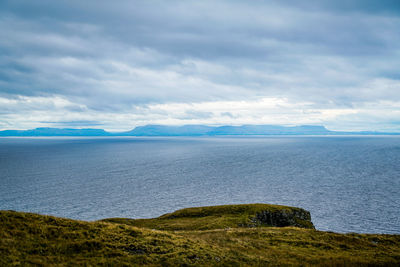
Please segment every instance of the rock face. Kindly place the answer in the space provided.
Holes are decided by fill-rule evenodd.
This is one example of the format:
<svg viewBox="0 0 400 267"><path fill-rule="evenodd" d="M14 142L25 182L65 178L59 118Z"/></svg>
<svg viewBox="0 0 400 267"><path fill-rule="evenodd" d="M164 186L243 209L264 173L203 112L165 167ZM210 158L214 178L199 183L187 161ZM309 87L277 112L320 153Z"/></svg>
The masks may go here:
<svg viewBox="0 0 400 267"><path fill-rule="evenodd" d="M278 210L273 211L267 210L257 212L254 218L252 218L252 222L257 226L270 226L279 227L292 226L304 228L310 228L315 229L315 228L311 221L311 217L310 212L302 209L284 209Z"/></svg>

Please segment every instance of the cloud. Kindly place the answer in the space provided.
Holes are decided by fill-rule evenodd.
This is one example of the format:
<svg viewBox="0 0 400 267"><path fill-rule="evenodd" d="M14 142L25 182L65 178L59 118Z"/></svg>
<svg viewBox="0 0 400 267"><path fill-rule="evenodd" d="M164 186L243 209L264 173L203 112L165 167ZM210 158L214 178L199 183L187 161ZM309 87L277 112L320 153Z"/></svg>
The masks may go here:
<svg viewBox="0 0 400 267"><path fill-rule="evenodd" d="M339 129L368 129L373 121L382 121L373 127L377 129L398 129L397 106L386 103L400 103L400 33L400 6L397 1L254 1L250 3L241 1L121 1L117 4L109 1L5 1L0 2L0 95L3 105L0 111L0 128L20 128L53 125L64 117L63 124L72 126L102 124L107 129L129 129L136 125L158 122L178 124L197 122L206 124L273 123L296 124L307 123L325 123ZM386 110L377 117L370 110ZM28 111L36 116L23 116Z"/></svg>
<svg viewBox="0 0 400 267"><path fill-rule="evenodd" d="M182 125L187 124L226 125L259 124L277 124L290 126L294 125L313 124L325 125L330 129L346 131L350 126L354 130L377 130L396 131L400 130L399 118L400 114L400 102L389 101L358 104L352 107L344 107L318 108L316 104L311 102L293 102L285 98L267 98L251 101L215 101L191 103L174 103L150 104L141 107L135 106L122 112L98 110L89 109L85 106L75 104L64 98L59 97L19 97L14 99L0 98L0 105L5 107L5 112L0 115L7 119L0 123L1 128L11 128L7 121L12 121L15 129L24 129L38 127L55 127L102 128L106 125L108 130L115 131L129 130L136 126L147 124ZM15 110L22 107L23 111L12 113L8 110Z"/></svg>

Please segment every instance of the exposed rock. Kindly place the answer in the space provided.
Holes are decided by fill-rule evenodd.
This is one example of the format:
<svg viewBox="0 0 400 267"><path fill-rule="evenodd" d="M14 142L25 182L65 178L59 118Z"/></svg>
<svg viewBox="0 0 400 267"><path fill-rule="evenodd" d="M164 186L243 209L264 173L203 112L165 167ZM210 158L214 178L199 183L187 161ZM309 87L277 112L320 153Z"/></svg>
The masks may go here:
<svg viewBox="0 0 400 267"><path fill-rule="evenodd" d="M273 211L269 210L264 210L256 213L256 217L252 218L252 222L257 226L272 226L279 227L292 226L305 228L309 228L316 229L311 221L311 217L310 212L302 209L282 209Z"/></svg>

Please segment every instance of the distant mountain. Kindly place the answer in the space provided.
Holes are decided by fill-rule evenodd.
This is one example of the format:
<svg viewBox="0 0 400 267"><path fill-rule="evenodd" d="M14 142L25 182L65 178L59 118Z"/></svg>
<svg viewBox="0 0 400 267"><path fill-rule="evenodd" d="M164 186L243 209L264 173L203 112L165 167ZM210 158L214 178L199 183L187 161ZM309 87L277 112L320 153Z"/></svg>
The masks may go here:
<svg viewBox="0 0 400 267"><path fill-rule="evenodd" d="M113 134L109 133L102 129L76 129L62 128L64 129L56 128L35 128L37 129L25 130L10 130L0 131L0 136L109 136Z"/></svg>
<svg viewBox="0 0 400 267"><path fill-rule="evenodd" d="M290 127L275 125L253 125L231 126L222 126L216 127L201 125L167 126L161 125L148 125L144 126L139 126L130 131L113 133L100 129L90 129L48 128L38 128L30 130L8 130L0 131L0 136L211 136L234 135L400 135L400 133L368 132L347 132L331 131L322 126L307 125Z"/></svg>
<svg viewBox="0 0 400 267"><path fill-rule="evenodd" d="M333 133L328 130L323 126L298 126L290 127L271 125L244 125L242 126L225 126L217 127L213 130L208 133L210 135L286 135L291 134L295 135L324 134L328 134Z"/></svg>
<svg viewBox="0 0 400 267"><path fill-rule="evenodd" d="M152 125L148 125L144 126L139 126L128 132L123 133L124 135L133 136L195 136L208 135L215 127L206 126L202 125L194 125L174 126Z"/></svg>

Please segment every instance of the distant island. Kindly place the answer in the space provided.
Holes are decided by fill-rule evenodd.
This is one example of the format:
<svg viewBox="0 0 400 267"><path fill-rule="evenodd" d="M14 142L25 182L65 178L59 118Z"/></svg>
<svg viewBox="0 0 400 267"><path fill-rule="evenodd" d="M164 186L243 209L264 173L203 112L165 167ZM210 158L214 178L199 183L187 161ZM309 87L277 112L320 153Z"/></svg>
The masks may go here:
<svg viewBox="0 0 400 267"><path fill-rule="evenodd" d="M17 136L105 136L217 136L240 135L327 135L400 135L400 133L392 132L361 131L357 132L335 131L328 130L323 126L310 125L294 126L266 125L253 125L231 126L217 126L195 125L172 126L160 125L148 125L144 126L139 126L130 131L120 132L109 132L102 129L91 129L55 128L39 128L28 130L6 130L0 131L0 136L6 137Z"/></svg>
<svg viewBox="0 0 400 267"><path fill-rule="evenodd" d="M233 266L387 266L400 266L400 235L366 234L349 233L345 234L319 231L314 229L309 212L301 208L264 204L242 204L191 208L183 209L151 219L137 219L115 218L92 222L88 222L35 214L12 211L0 211L0 266L32 265L47 266L59 265L74 266Z"/></svg>

